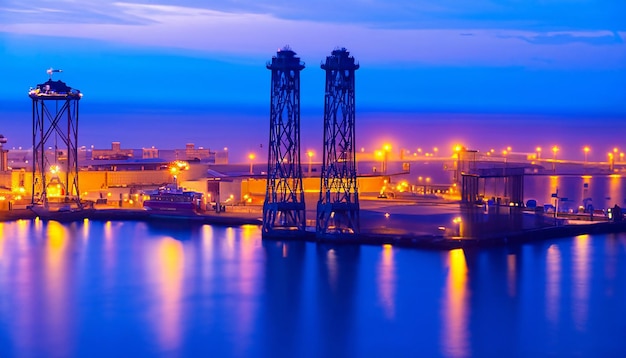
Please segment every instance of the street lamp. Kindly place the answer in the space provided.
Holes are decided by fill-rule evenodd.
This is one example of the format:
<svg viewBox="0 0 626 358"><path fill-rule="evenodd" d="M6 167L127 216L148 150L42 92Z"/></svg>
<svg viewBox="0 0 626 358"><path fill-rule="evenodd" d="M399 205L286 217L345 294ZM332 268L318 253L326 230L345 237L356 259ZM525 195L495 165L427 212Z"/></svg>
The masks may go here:
<svg viewBox="0 0 626 358"><path fill-rule="evenodd" d="M590 152L590 148L589 146L585 146L583 149L584 153L584 162L586 165L588 158L588 153Z"/></svg>
<svg viewBox="0 0 626 358"><path fill-rule="evenodd" d="M615 160L613 153L609 152L608 155L609 169L610 171L614 171L614 158Z"/></svg>
<svg viewBox="0 0 626 358"><path fill-rule="evenodd" d="M537 148L536 146L536 159L539 160L540 158L541 153L542 149L542 148L538 146Z"/></svg>
<svg viewBox="0 0 626 358"><path fill-rule="evenodd" d="M312 150L308 150L310 151L307 151L307 155L309 160L308 163L308 172L309 176L311 176L312 170L312 159L314 155L314 152Z"/></svg>
<svg viewBox="0 0 626 358"><path fill-rule="evenodd" d="M553 155L553 171L556 171L556 167L557 153L559 150L559 149L556 145L552 147Z"/></svg>
<svg viewBox="0 0 626 358"><path fill-rule="evenodd" d="M386 143L383 147L384 160L383 163L383 173L386 174L388 169L388 157L389 153L391 150L391 145L387 144Z"/></svg>
<svg viewBox="0 0 626 358"><path fill-rule="evenodd" d="M254 153L250 153L248 156L248 157L250 160L250 174L253 174L253 162L255 158L255 154Z"/></svg>
<svg viewBox="0 0 626 358"><path fill-rule="evenodd" d="M180 170L179 169L177 166L171 166L170 169L170 173L172 174L174 183L175 189L178 189L177 182L177 175Z"/></svg>

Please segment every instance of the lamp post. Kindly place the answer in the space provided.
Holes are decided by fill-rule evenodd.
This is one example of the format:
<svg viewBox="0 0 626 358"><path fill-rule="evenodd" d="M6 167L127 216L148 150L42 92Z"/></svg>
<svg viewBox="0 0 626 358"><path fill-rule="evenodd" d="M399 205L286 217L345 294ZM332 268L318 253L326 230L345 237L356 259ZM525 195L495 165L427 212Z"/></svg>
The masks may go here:
<svg viewBox="0 0 626 358"><path fill-rule="evenodd" d="M587 164L588 158L588 153L590 152L590 148L589 146L585 146L583 149L584 153L584 163Z"/></svg>
<svg viewBox="0 0 626 358"><path fill-rule="evenodd" d="M614 170L614 166L615 158L613 153L609 152L608 155L609 169L612 173Z"/></svg>
<svg viewBox="0 0 626 358"><path fill-rule="evenodd" d="M559 150L559 149L556 145L552 147L553 155L553 171L556 171L556 167L557 153Z"/></svg>
<svg viewBox="0 0 626 358"><path fill-rule="evenodd" d="M249 172L252 176L253 172L253 163L255 158L255 154L254 153L250 153L248 156L248 157L250 160L250 170Z"/></svg>
<svg viewBox="0 0 626 358"><path fill-rule="evenodd" d="M308 150L310 151L307 151L308 161L308 171L309 177L311 176L312 172L312 159L314 155L314 153L312 150Z"/></svg>
<svg viewBox="0 0 626 358"><path fill-rule="evenodd" d="M178 189L177 182L177 175L179 171L179 170L176 166L172 166L171 168L170 166L170 173L171 173L173 177L173 181L174 183L175 189Z"/></svg>
<svg viewBox="0 0 626 358"><path fill-rule="evenodd" d="M384 157L383 166L383 173L386 174L387 174L388 168L388 157L392 147L388 144L385 144L383 147L383 153Z"/></svg>
<svg viewBox="0 0 626 358"><path fill-rule="evenodd" d="M7 143L7 138L0 134L0 171L6 171L8 168L8 155L5 155L5 150L3 149L3 145Z"/></svg>
<svg viewBox="0 0 626 358"><path fill-rule="evenodd" d="M542 148L540 147L536 147L536 159L539 160L541 155Z"/></svg>

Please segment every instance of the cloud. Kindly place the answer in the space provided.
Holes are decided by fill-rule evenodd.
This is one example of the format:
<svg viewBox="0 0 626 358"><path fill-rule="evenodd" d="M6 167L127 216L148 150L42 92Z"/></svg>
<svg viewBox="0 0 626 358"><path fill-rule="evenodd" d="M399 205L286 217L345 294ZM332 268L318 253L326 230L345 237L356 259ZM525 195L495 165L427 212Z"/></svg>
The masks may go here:
<svg viewBox="0 0 626 358"><path fill-rule="evenodd" d="M304 58L322 59L336 46L345 46L363 63L369 63L417 66L504 66L576 68L623 68L626 64L626 47L623 42L624 33L596 31L545 32L479 28L451 29L378 28L359 23L337 23L307 20L290 20L267 13L221 11L197 7L111 2L100 8L89 2L80 2L85 8L102 11L104 21L71 23L36 21L0 25L0 32L48 36L65 36L141 46L194 52L214 56L232 56L248 58L269 58L273 49L289 44ZM74 3L65 2L51 14L75 11ZM33 9L21 7L21 11Z"/></svg>
<svg viewBox="0 0 626 358"><path fill-rule="evenodd" d="M623 44L624 40L618 32L613 32L599 31L597 32L588 32L568 33L564 32L558 33L554 33L538 34L530 36L517 36L515 37L532 44L545 45L563 45L576 43L580 43L592 45L608 45ZM503 36L503 38L510 38L512 37Z"/></svg>

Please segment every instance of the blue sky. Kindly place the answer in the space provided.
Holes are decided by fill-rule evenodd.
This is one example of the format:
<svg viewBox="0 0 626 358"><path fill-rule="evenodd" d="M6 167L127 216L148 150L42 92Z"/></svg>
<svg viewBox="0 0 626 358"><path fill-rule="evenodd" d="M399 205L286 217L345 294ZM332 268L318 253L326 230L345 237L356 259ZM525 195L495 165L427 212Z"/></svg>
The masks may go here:
<svg viewBox="0 0 626 358"><path fill-rule="evenodd" d="M322 111L324 74L318 66L335 47L346 47L362 66L357 73L357 110L375 112L572 113L590 115L626 116L626 1L558 0L549 1L479 0L468 2L444 0L254 1L203 1L197 0L120 2L106 1L27 1L3 0L0 4L0 60L4 69L0 97L4 112L30 108L26 94L28 88L47 79L45 70L50 67L64 69L63 73L55 77L82 91L92 110L111 110L115 106L139 111L143 108L171 107L204 113L248 110L266 112L269 105L269 72L264 66L281 46L290 45L307 65L302 74L302 107L314 115Z"/></svg>

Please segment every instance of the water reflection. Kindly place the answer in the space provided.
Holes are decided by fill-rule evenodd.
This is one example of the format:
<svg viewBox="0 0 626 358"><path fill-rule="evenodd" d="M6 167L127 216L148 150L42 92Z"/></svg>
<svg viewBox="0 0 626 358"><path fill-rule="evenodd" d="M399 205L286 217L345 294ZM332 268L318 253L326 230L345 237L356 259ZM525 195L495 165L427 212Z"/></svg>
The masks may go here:
<svg viewBox="0 0 626 358"><path fill-rule="evenodd" d="M564 356L619 356L626 351L626 344L622 338L626 280L626 234L584 236L525 244L518 247L445 252L369 246L335 245L261 240L259 227L226 228L205 226L194 229L151 229L146 223L116 222L93 221L82 223L89 226L88 241L84 242L85 226L36 221L0 223L0 293L0 357L95 356L321 356L544 356L556 352ZM115 265L109 265L107 259L115 258Z"/></svg>
<svg viewBox="0 0 626 358"><path fill-rule="evenodd" d="M510 297L515 297L517 292L516 291L517 280L516 267L516 254L507 254L507 281L508 293Z"/></svg>
<svg viewBox="0 0 626 358"><path fill-rule="evenodd" d="M5 230L4 223L2 222L0 222L0 260L4 259L3 258L3 254L5 242Z"/></svg>
<svg viewBox="0 0 626 358"><path fill-rule="evenodd" d="M334 245L318 244L316 248L318 259L319 276L317 292L320 335L322 343L320 347L321 351L318 356L330 356L345 357L353 355L354 335L350 333L354 331L355 293L357 289L360 247L351 245Z"/></svg>
<svg viewBox="0 0 626 358"><path fill-rule="evenodd" d="M184 265L184 254L182 243L170 237L165 237L158 242L157 253L155 261L149 259L151 263L156 262L158 269L156 272L159 282L157 295L160 299L160 303L155 308L159 311L154 315L155 319L154 326L158 331L162 350L170 350L179 346L181 338L181 305Z"/></svg>
<svg viewBox="0 0 626 358"><path fill-rule="evenodd" d="M545 281L546 289L546 317L550 323L557 325L559 316L560 298L561 294L560 290L561 280L561 254L559 248L556 244L551 244L547 251L546 260L546 277Z"/></svg>
<svg viewBox="0 0 626 358"><path fill-rule="evenodd" d="M447 259L447 265L449 269L442 305L442 325L441 344L444 355L458 357L470 356L469 345L468 316L469 311L468 302L467 287L468 269L463 249L456 249L449 251Z"/></svg>
<svg viewBox="0 0 626 358"><path fill-rule="evenodd" d="M262 246L266 257L264 269L263 291L269 294L262 303L263 336L265 356L270 357L274 356L297 357L304 343L297 333L302 330L309 331L312 327L302 327L301 321L306 313L312 307L303 305L308 295L305 288L305 277L304 272L306 257L306 243L295 241L284 242L264 240Z"/></svg>
<svg viewBox="0 0 626 358"><path fill-rule="evenodd" d="M393 256L393 246L387 244L382 247L381 256L377 271L377 283L379 300L380 304L383 308L384 314L387 319L393 319L395 315L395 303L396 281L395 266Z"/></svg>
<svg viewBox="0 0 626 358"><path fill-rule="evenodd" d="M626 191L624 190L626 177L616 174L610 175L565 175L553 176L529 175L525 177L525 200L532 199L537 200L537 205L549 204L554 205L556 200L550 196L558 189L559 197L567 199L558 203L561 210L566 211L570 210L575 211L582 205L591 205L596 209L606 209L616 204L620 206L626 205Z"/></svg>
<svg viewBox="0 0 626 358"><path fill-rule="evenodd" d="M574 238L573 255L573 296L575 304L573 308L573 319L575 327L583 332L587 324L590 286L591 254L590 240L589 235L581 235Z"/></svg>
<svg viewBox="0 0 626 358"><path fill-rule="evenodd" d="M54 221L47 221L45 224L46 240L45 263L44 297L45 305L43 319L43 323L47 328L50 333L49 339L52 348L58 349L66 354L72 339L70 332L69 325L72 320L69 316L72 291L68 289L71 269L69 270L67 250L69 237L65 226L58 222Z"/></svg>

